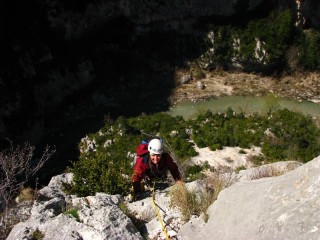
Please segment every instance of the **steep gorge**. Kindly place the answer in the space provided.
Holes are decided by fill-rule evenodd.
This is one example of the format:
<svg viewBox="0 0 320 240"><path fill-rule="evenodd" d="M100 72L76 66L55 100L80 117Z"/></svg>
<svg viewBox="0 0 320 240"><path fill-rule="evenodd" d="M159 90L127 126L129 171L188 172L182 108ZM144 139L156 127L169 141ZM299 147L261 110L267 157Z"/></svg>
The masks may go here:
<svg viewBox="0 0 320 240"><path fill-rule="evenodd" d="M199 57L206 49L198 47L206 34L205 29L206 24L241 22L254 17L266 15L274 9L290 7L296 13L297 2L292 0L255 1L251 0L225 0L143 1L108 1L88 0L63 2L59 0L48 0L44 1L34 0L28 2L15 0L3 4L0 35L5 36L1 45L2 58L0 64L0 135L2 148L8 143L7 138L16 143L28 141L39 146L45 144L56 145L58 152L48 168L54 169L43 175L44 179L63 170L68 161L76 158L77 152L76 145L85 134L97 130L106 118L122 115L133 116L143 112L150 113L168 109L169 99L175 87L174 75L176 67L182 67L188 62ZM310 26L319 27L319 3L314 0L306 0L300 3L302 14Z"/></svg>

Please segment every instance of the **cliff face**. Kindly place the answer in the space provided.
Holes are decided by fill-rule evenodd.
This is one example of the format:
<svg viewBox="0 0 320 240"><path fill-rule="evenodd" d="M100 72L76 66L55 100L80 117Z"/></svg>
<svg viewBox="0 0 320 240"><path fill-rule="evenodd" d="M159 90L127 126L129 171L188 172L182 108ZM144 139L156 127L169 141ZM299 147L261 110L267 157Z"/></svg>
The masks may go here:
<svg viewBox="0 0 320 240"><path fill-rule="evenodd" d="M260 239L319 239L319 226L317 216L319 216L319 209L317 208L319 200L319 168L320 158L318 157L292 171L278 177L266 178L250 181L245 181L235 184L219 193L218 199L208 208L209 219L207 224L191 222L187 223L179 233L183 236L187 237L182 239L201 239L205 238L218 239Z"/></svg>
<svg viewBox="0 0 320 240"><path fill-rule="evenodd" d="M237 174L225 174L220 179L222 185L224 179L226 185L233 184L219 192L218 199L207 209L209 219L205 223L203 217L194 215L187 222L183 221L183 215L179 207L172 207L170 193L174 188L156 189L155 194L155 200L165 225L165 229L171 238L187 240L192 239L255 239L259 240L272 239L303 239L314 240L319 239L319 197L320 193L319 180L320 156L303 165L293 161L279 162L241 171ZM29 239L37 230L44 235L44 239L58 239L63 235L65 239L144 239L133 224L132 219L136 219L135 223L139 222L140 230L150 239L165 239L162 226L159 221L151 199L150 193L146 192L145 197L141 200L129 203L121 195L108 195L104 193L96 193L95 196L79 197L72 195L67 195L61 190L64 183L71 183L73 176L69 173L53 177L48 185L38 191L38 198L34 202L27 220L19 223L14 227L6 240L21 239ZM204 196L209 187L208 182L200 180L184 184L186 188L197 196ZM121 205L126 206L131 215L131 221L120 209ZM77 214L71 214L71 210L76 211Z"/></svg>
<svg viewBox="0 0 320 240"><path fill-rule="evenodd" d="M151 1L140 0L104 1L90 0L74 1L48 0L16 1L3 4L1 35L5 37L1 43L0 82L0 139L9 138L16 142L28 140L35 144L42 142L57 145L58 149L76 149L75 143L86 133L95 130L102 124L103 116L131 115L164 110L169 106L167 100L174 86L174 67L201 55L200 51L193 47L199 44L199 40L204 33L203 24L208 22L241 21L252 16L266 15L271 9L287 7L297 11L297 2L288 0L275 1L259 0L179 0ZM319 3L314 0L305 0L299 6L307 24L319 26Z"/></svg>

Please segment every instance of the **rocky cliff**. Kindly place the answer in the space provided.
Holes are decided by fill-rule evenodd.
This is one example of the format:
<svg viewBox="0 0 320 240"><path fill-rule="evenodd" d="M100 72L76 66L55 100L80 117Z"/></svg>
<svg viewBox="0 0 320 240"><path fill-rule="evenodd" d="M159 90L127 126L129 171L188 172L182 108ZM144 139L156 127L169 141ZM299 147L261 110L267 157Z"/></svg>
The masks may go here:
<svg viewBox="0 0 320 240"><path fill-rule="evenodd" d="M222 0L146 1L142 0L136 1L127 0L117 1L69 1L51 0L43 1L33 0L28 2L15 0L5 3L2 8L1 35L6 37L1 41L0 86L0 134L1 140L8 138L16 142L29 141L35 144L48 144L57 146L56 159L63 163L55 166L57 172L64 168L67 160L75 158L77 142L88 132L98 130L106 116L131 115L154 112L167 109L169 97L174 87L174 71L176 66L198 57L202 53L195 46L199 45L199 41L206 33L203 28L204 24L219 22L239 22L258 15L264 16L273 9L287 7L300 14L307 24L319 27L319 3L314 0L297 1L289 0L274 1L260 0ZM63 156L59 152L70 153Z"/></svg>
<svg viewBox="0 0 320 240"><path fill-rule="evenodd" d="M196 239L258 239L301 239L316 240L319 236L319 196L320 192L319 181L320 156L313 160L303 165L297 162L281 162L241 171L240 173L228 176L231 186L221 191L217 199L208 209L209 220L205 223L202 217L192 216L189 221L182 220L182 215L178 208L170 206L169 189L157 190L155 200L170 237L181 240ZM18 224L14 227L7 239L29 239L36 234L41 234L44 239L56 239L62 236L66 239L143 239L132 222L120 209L124 210L123 205L124 198L119 195L109 195L102 193L98 193L94 196L80 197L66 195L61 189L61 182L72 182L72 175L64 174L52 178L49 185L40 190L39 197L33 205L30 218L26 221ZM151 239L166 239L149 196L141 200L126 204L127 211L136 222L145 225L140 230L143 234ZM202 181L198 180L185 185L199 197L206 187ZM77 214L71 214L71 210L75 210Z"/></svg>
<svg viewBox="0 0 320 240"><path fill-rule="evenodd" d="M209 219L206 224L200 221L195 224L190 222L182 228L180 234L187 237L182 239L202 239L204 238L229 240L234 239L292 239L319 239L319 196L320 192L319 183L320 156L308 163L288 173L277 177L265 178L247 182L246 181L235 184L221 192L216 202L208 208Z"/></svg>

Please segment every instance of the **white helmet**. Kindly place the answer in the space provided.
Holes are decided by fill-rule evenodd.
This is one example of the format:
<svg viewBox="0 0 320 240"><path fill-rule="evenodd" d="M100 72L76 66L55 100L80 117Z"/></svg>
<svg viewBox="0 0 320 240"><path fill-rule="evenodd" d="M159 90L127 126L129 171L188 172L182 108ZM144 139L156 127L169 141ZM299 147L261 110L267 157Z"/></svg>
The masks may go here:
<svg viewBox="0 0 320 240"><path fill-rule="evenodd" d="M163 146L162 142L158 139L152 139L149 143L148 147L148 151L152 154L162 154L163 150Z"/></svg>

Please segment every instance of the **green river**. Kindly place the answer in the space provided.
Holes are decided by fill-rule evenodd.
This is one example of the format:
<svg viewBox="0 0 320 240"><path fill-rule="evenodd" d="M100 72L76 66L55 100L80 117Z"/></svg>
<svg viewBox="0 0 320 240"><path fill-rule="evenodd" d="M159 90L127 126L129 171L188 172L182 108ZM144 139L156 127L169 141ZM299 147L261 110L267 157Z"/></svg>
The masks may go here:
<svg viewBox="0 0 320 240"><path fill-rule="evenodd" d="M221 98L198 102L194 102L188 101L177 103L175 107L171 107L168 112L171 115L175 116L179 115L184 117L186 120L193 117L200 113L210 110L215 113L218 112L224 112L230 107L236 112L242 111L246 113L257 113L261 114L265 113L269 106L277 106L280 108L286 108L292 111L300 112L306 115L312 115L310 116L320 117L320 104L315 103L310 101L303 101L291 100L283 98L275 98L270 100L270 97L254 97L232 96L226 96Z"/></svg>

